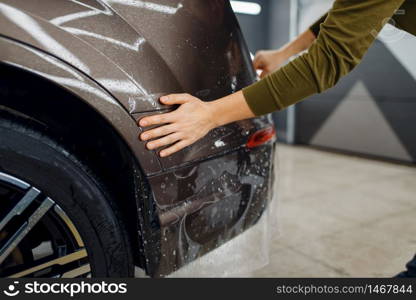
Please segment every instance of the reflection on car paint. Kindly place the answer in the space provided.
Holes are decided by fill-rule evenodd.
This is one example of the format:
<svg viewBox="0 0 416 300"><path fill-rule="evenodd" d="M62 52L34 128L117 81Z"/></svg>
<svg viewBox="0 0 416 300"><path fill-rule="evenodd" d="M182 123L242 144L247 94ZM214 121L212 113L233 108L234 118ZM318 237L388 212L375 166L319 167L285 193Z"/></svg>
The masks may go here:
<svg viewBox="0 0 416 300"><path fill-rule="evenodd" d="M182 3L179 3L174 7L166 5L159 4L154 2L146 1L134 0L136 1L128 0L129 1L123 0L103 0L109 3L116 3L121 5L125 5L133 7L141 8L165 14L169 14L171 15L175 14L183 7Z"/></svg>
<svg viewBox="0 0 416 300"><path fill-rule="evenodd" d="M236 91L246 85L251 76L246 76L251 62L242 54L238 35L229 21L223 18L224 1L98 1L93 3L89 1L69 1L64 4L49 0L43 0L35 2L20 0L2 1L7 10L19 11L13 5L26 10L11 18L19 20L17 25L25 29L32 38L36 39L45 50L58 56L90 75L111 92L117 95L127 94L119 98L128 111L135 100L136 112L165 108L156 98L146 102L150 95L185 91L194 94L207 100L211 100ZM103 55L125 75L125 79L111 77L115 72L108 73L104 76L97 75L96 59L86 59L87 55L78 55L82 43L73 43L72 35L81 40ZM70 35L54 34L58 27ZM38 10L41 3L52 9ZM178 61L188 62L184 64L177 64ZM160 18L164 14L168 19ZM156 13L152 16L148 11ZM189 28L189 23L195 25ZM215 35L209 32L214 31Z"/></svg>
<svg viewBox="0 0 416 300"><path fill-rule="evenodd" d="M58 52L62 55L64 60L69 61L74 64L74 66L87 73L89 73L89 69L80 59L67 49L50 35L46 32L43 29L35 20L28 15L17 9L4 3L0 3L0 12L3 16L7 18L17 26L22 29L26 31L29 35L41 44L47 51L54 52Z"/></svg>
<svg viewBox="0 0 416 300"><path fill-rule="evenodd" d="M145 39L140 37L132 44L125 43L121 41L111 38L100 35L92 32L69 27L63 27L65 30L69 32L78 36L83 35L97 39L99 39L105 41L105 42L114 44L117 46L123 47L130 50L138 52L140 51L140 46L145 43Z"/></svg>
<svg viewBox="0 0 416 300"><path fill-rule="evenodd" d="M148 152L141 143L139 143L137 137L140 133L140 130L124 109L109 93L87 77L75 69L56 58L31 47L0 37L0 49L5 50L0 52L0 61L7 64L38 75L70 91L85 101L90 105L96 107L102 116L108 120L114 126L123 130L119 131L137 157L141 160L140 164L147 173L156 173L160 171L160 165L158 160L153 154Z"/></svg>

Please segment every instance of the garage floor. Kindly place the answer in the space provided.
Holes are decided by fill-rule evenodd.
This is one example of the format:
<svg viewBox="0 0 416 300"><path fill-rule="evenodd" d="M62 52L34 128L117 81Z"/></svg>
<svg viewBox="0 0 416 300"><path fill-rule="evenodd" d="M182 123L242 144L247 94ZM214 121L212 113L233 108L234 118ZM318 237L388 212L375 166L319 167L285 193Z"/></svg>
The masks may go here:
<svg viewBox="0 0 416 300"><path fill-rule="evenodd" d="M269 277L391 277L403 269L406 262L412 258L416 251L416 168L406 166L326 152L304 147L281 146L279 150L280 178L279 185L280 197L279 202L280 234L275 236L271 245L270 264L254 273L255 276Z"/></svg>
<svg viewBox="0 0 416 300"><path fill-rule="evenodd" d="M274 207L272 213L263 222L242 235L173 275L173 277L364 277L391 277L404 269L405 263L410 260L416 251L416 168L385 162L360 158L316 150L310 148L279 145L278 154L279 196L277 213ZM276 220L278 231L266 232L272 227L276 227Z"/></svg>

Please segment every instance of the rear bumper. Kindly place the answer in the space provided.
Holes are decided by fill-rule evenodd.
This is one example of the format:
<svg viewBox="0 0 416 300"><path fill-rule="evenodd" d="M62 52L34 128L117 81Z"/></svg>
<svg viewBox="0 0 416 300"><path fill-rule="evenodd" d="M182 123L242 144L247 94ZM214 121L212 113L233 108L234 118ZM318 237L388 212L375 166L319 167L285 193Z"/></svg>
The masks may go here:
<svg viewBox="0 0 416 300"><path fill-rule="evenodd" d="M261 217L272 197L273 178L274 143L270 143L254 149L241 149L226 155L149 178L151 187L162 187L153 190L154 202L154 214L157 218L157 224L147 228L143 238L146 242L144 246L148 274L154 277L162 277L169 274L206 253L218 247L255 224Z"/></svg>

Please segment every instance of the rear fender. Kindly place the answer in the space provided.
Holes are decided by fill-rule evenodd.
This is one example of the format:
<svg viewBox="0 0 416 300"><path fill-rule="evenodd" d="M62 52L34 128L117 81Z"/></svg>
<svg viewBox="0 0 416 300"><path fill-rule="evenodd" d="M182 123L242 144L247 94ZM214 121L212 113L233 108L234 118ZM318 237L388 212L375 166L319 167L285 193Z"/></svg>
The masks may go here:
<svg viewBox="0 0 416 300"><path fill-rule="evenodd" d="M129 113L152 111L164 108L159 103L158 99L161 93L181 91L181 87L163 60L150 44L146 42L145 38L108 7L97 1L66 1L44 0L35 1L17 0L6 0L0 3L0 35L6 36L30 45L58 58L93 79L115 97ZM90 15L88 19L81 16L77 22L67 22L76 15L84 14ZM85 3L96 3L92 6Z"/></svg>
<svg viewBox="0 0 416 300"><path fill-rule="evenodd" d="M151 174L160 171L160 164L155 154L145 149L144 145L138 138L141 132L135 121L117 101L108 92L86 76L77 70L56 58L36 49L8 39L0 37L0 62L8 64L40 76L71 92L78 97L79 101L84 101L91 106L97 111L113 126L130 148L135 155L141 166L145 174ZM61 112L65 112L64 106Z"/></svg>

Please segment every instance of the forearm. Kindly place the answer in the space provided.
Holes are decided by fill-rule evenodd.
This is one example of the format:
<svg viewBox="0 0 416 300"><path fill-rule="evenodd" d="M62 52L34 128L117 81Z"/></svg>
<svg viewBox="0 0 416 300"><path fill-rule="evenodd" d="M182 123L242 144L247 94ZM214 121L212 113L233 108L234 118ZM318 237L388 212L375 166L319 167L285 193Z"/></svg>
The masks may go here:
<svg viewBox="0 0 416 300"><path fill-rule="evenodd" d="M280 49L287 59L304 51L308 49L313 43L316 39L316 37L314 33L309 29L308 29L297 37L296 39L290 42L284 46Z"/></svg>
<svg viewBox="0 0 416 300"><path fill-rule="evenodd" d="M247 119L255 117L254 113L252 111L248 105L243 93L240 91L215 101L208 103L212 113L213 122L216 127L222 126L236 121Z"/></svg>
<svg viewBox="0 0 416 300"><path fill-rule="evenodd" d="M242 91L238 92L220 99L209 103L213 113L213 120L216 126L222 126L237 121L256 117L248 104ZM298 36L298 38L284 46L281 50L286 56L287 59L294 55L306 50L312 45L316 38L311 30L308 30Z"/></svg>
<svg viewBox="0 0 416 300"><path fill-rule="evenodd" d="M333 7L321 27L316 41L310 46L309 51L261 81L243 90L248 103L256 115L261 115L283 109L317 93L320 93L336 85L341 78L350 72L360 61L374 41L384 25L386 20L402 5L404 0L369 0L365 1L357 0L336 0Z"/></svg>

